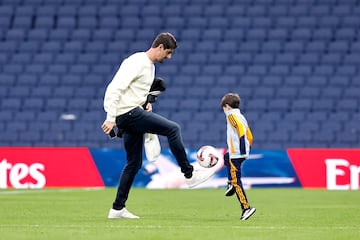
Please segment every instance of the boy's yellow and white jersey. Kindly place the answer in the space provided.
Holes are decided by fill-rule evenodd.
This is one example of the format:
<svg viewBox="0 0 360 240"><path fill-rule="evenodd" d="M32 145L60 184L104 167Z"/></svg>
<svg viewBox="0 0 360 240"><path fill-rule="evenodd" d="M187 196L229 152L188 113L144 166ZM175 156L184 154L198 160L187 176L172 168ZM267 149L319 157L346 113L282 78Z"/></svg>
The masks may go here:
<svg viewBox="0 0 360 240"><path fill-rule="evenodd" d="M231 159L240 158L248 158L250 150L253 140L253 136L251 130L245 117L241 114L240 109L232 109L225 112L226 117L227 121L227 139L228 151Z"/></svg>

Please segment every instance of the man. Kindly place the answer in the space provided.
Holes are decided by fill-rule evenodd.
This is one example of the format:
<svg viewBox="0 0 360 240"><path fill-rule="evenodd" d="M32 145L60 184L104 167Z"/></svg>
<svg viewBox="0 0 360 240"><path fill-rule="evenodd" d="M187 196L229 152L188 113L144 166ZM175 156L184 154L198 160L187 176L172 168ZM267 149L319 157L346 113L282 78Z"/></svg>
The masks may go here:
<svg viewBox="0 0 360 240"><path fill-rule="evenodd" d="M189 187L193 187L207 180L214 174L214 170L205 170L196 169L189 163L182 140L180 128L178 124L152 112L152 106L150 102L146 104L145 109L142 107L146 102L149 91L155 76L155 62L163 62L167 59L171 59L173 51L177 48L177 43L175 37L170 33L160 33L155 39L149 49L145 52L138 52L131 55L123 61L111 82L107 87L104 99L104 108L107 114L106 119L102 125L103 130L107 135L111 132L115 126L123 131L123 138L127 162L120 177L120 182L117 190L117 194L112 208L109 212L108 218L140 218L129 212L125 207L129 192L135 176L142 165L142 152L144 144L144 133L151 133L166 136L169 143L169 147L177 161Z"/></svg>

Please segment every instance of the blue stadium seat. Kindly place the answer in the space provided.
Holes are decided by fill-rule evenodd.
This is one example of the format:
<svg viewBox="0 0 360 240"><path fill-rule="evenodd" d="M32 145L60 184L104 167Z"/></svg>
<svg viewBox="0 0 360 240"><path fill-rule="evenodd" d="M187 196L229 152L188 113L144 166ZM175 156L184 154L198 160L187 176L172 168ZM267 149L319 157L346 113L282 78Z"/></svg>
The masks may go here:
<svg viewBox="0 0 360 240"><path fill-rule="evenodd" d="M24 68L23 64L7 63L9 64L6 64L2 66L3 70L3 73L16 74L14 75L19 74L23 72Z"/></svg>
<svg viewBox="0 0 360 240"><path fill-rule="evenodd" d="M74 64L76 60L76 54L72 52L66 52L68 53L63 53L55 54L56 57L55 58L54 62L57 64Z"/></svg>
<svg viewBox="0 0 360 240"><path fill-rule="evenodd" d="M9 29L11 25L11 18L3 15L0 15L0 28L3 29Z"/></svg>
<svg viewBox="0 0 360 240"><path fill-rule="evenodd" d="M314 76L309 76L307 80L307 85L310 87L325 87L328 83L327 78L324 76L312 75Z"/></svg>
<svg viewBox="0 0 360 240"><path fill-rule="evenodd" d="M269 107L272 111L279 112L286 112L290 110L290 103L288 99L274 99L269 102Z"/></svg>
<svg viewBox="0 0 360 240"><path fill-rule="evenodd" d="M336 104L335 108L339 111L347 111L358 112L359 110L359 104L358 99L353 99L353 98L351 99L340 99Z"/></svg>
<svg viewBox="0 0 360 240"><path fill-rule="evenodd" d="M297 99L293 100L291 109L295 110L296 111L306 111L304 112L310 111L313 103L312 102L310 99L306 99L302 98L303 99Z"/></svg>
<svg viewBox="0 0 360 240"><path fill-rule="evenodd" d="M267 39L267 31L266 29L258 28L252 28L254 29L249 29L246 36L246 40L250 42L253 41L261 41L265 39Z"/></svg>
<svg viewBox="0 0 360 240"><path fill-rule="evenodd" d="M116 17L118 15L119 9L119 5L115 4L107 4L109 5L105 5L100 6L99 11L99 16ZM93 1L96 2L102 2L100 1ZM99 4L101 5L101 3Z"/></svg>
<svg viewBox="0 0 360 240"><path fill-rule="evenodd" d="M27 129L26 123L25 125L24 122L20 120L14 120L8 123L7 124L7 129L9 129L15 132L15 131L22 132L26 131Z"/></svg>
<svg viewBox="0 0 360 240"><path fill-rule="evenodd" d="M285 42L284 45L283 50L284 48L284 52L289 53L300 53L304 51L305 46L304 42L295 40L293 41Z"/></svg>
<svg viewBox="0 0 360 240"><path fill-rule="evenodd" d="M337 66L336 73L337 74L343 76L353 76L357 71L357 67L353 65L349 66L351 65L343 65L341 66ZM353 83L354 85L354 82Z"/></svg>
<svg viewBox="0 0 360 240"><path fill-rule="evenodd" d="M15 86L11 88L9 92L9 95L13 97L23 98L24 99L29 97L30 95L30 88L27 86Z"/></svg>
<svg viewBox="0 0 360 240"><path fill-rule="evenodd" d="M181 100L178 104L178 107L181 109L196 111L200 109L200 105L201 101L199 98L192 97L194 98L189 98Z"/></svg>
<svg viewBox="0 0 360 240"><path fill-rule="evenodd" d="M12 22L12 27L14 28L18 28L29 29L31 26L32 21L32 17L30 16L15 16Z"/></svg>
<svg viewBox="0 0 360 240"><path fill-rule="evenodd" d="M203 32L202 37L203 40L211 39L211 41L218 41L222 40L223 36L223 30L220 28L213 28L209 29L205 29Z"/></svg>
<svg viewBox="0 0 360 240"><path fill-rule="evenodd" d="M92 99L95 95L96 97L96 92L97 92L95 88L90 86L83 86L85 87L80 87L75 89L75 95L77 98Z"/></svg>
<svg viewBox="0 0 360 240"><path fill-rule="evenodd" d="M328 112L324 111L312 111L314 112L310 112L306 113L306 119L311 122L313 122L313 121L317 123L326 121L327 118L328 120Z"/></svg>
<svg viewBox="0 0 360 240"><path fill-rule="evenodd" d="M191 88L191 91L187 92L187 94L186 95L191 98L192 97L198 98L203 99L201 98L206 98L208 94L208 89L203 87L204 86L195 86Z"/></svg>
<svg viewBox="0 0 360 240"><path fill-rule="evenodd" d="M15 13L15 7L11 6L7 4L3 4L5 5L1 5L0 8L0 15L6 17L10 17L14 15Z"/></svg>
<svg viewBox="0 0 360 240"><path fill-rule="evenodd" d="M307 98L314 99L318 99L319 95L320 95L320 91L321 89L317 87L307 86L306 86L299 90L298 95L301 98Z"/></svg>
<svg viewBox="0 0 360 240"><path fill-rule="evenodd" d="M354 148L358 148L359 146L359 139L358 134L356 134L352 132L344 132L340 134L337 134L337 139L336 139L338 143L344 144L343 147L346 148L350 146Z"/></svg>
<svg viewBox="0 0 360 240"><path fill-rule="evenodd" d="M34 54L33 57L33 62L36 64L50 64L52 63L54 59L54 55L51 53L37 53L39 54Z"/></svg>
<svg viewBox="0 0 360 240"><path fill-rule="evenodd" d="M124 18L122 22L121 21L122 25L121 23L122 28L133 28L138 29L140 28L142 23L140 18L132 16Z"/></svg>
<svg viewBox="0 0 360 240"><path fill-rule="evenodd" d="M85 16L81 16L77 21L77 27L80 29L96 29L98 25L97 19L95 15L90 15L92 16L83 15Z"/></svg>
<svg viewBox="0 0 360 240"><path fill-rule="evenodd" d="M207 40L202 40L204 41L200 41L196 44L195 49L199 52L203 54L209 54L209 51L213 52L215 51L217 46L215 41Z"/></svg>
<svg viewBox="0 0 360 240"><path fill-rule="evenodd" d="M258 64L270 65L271 64L274 62L274 56L272 54L268 53L261 53L259 54L254 54L254 59L253 57L254 62L256 62Z"/></svg>
<svg viewBox="0 0 360 240"><path fill-rule="evenodd" d="M0 120L1 118L5 126L5 122L9 122L13 120L14 118L14 111L11 109L5 109L1 108L0 113ZM3 106L3 105L4 104L0 105Z"/></svg>
<svg viewBox="0 0 360 240"><path fill-rule="evenodd" d="M54 40L55 41L48 41L43 43L41 47L41 51L45 53L60 53L60 52L62 49L62 43ZM33 46L29 46L33 48L30 49L34 49L34 47Z"/></svg>
<svg viewBox="0 0 360 240"><path fill-rule="evenodd" d="M25 67L25 71L24 72L26 73L40 75L45 73L46 71L46 65L37 63L33 63L35 64L30 64Z"/></svg>
<svg viewBox="0 0 360 240"><path fill-rule="evenodd" d="M200 5L184 5L183 12L183 16L186 17L192 17L201 16L203 13L203 6L199 4Z"/></svg>
<svg viewBox="0 0 360 240"><path fill-rule="evenodd" d="M253 17L258 16L264 16L266 13L266 7L262 4L257 4L255 5L248 5L247 7L247 11L248 15Z"/></svg>
<svg viewBox="0 0 360 240"><path fill-rule="evenodd" d="M246 104L246 108L253 109L257 109L259 111L266 111L268 108L268 103L267 99L249 99Z"/></svg>
<svg viewBox="0 0 360 240"><path fill-rule="evenodd" d="M117 30L119 28L120 24L120 23L119 19L115 16L108 17L106 14L107 17L101 18L99 25L100 28L102 29L106 28L105 29Z"/></svg>
<svg viewBox="0 0 360 240"><path fill-rule="evenodd" d="M79 53L83 52L84 48L84 44L80 41L68 41L64 43L63 50L65 52Z"/></svg>
<svg viewBox="0 0 360 240"><path fill-rule="evenodd" d="M256 64L253 65L248 67L247 71L248 75L253 76L265 76L268 72L268 68L266 66L260 65L254 65Z"/></svg>
<svg viewBox="0 0 360 240"><path fill-rule="evenodd" d="M17 54L13 54L12 57L11 62L17 64L30 64L32 57L32 55L28 53L15 53Z"/></svg>
<svg viewBox="0 0 360 240"><path fill-rule="evenodd" d="M341 54L335 53L331 53L327 54L323 54L322 58L321 63L326 64L333 65L337 65L341 64L342 60L342 58Z"/></svg>
<svg viewBox="0 0 360 240"><path fill-rule="evenodd" d="M343 93L343 89L342 88L334 87L326 87L322 89L322 90L321 96L324 98L336 99L340 99Z"/></svg>
<svg viewBox="0 0 360 240"><path fill-rule="evenodd" d="M1 41L0 44L0 52L3 53L11 53L16 52L14 51L18 49L18 43L11 41Z"/></svg>
<svg viewBox="0 0 360 240"><path fill-rule="evenodd" d="M208 24L210 26L215 29L217 29L219 28L224 30L225 32L229 24L229 18L225 17L220 17L220 16L218 17L213 17L209 19Z"/></svg>
<svg viewBox="0 0 360 240"><path fill-rule="evenodd" d="M345 28L357 28L359 27L359 23L360 19L359 16L350 15L346 15L342 17L342 19L341 26Z"/></svg>
<svg viewBox="0 0 360 240"><path fill-rule="evenodd" d="M48 86L44 86L40 85L42 86L37 87L33 89L32 88L31 97L36 97L44 99L52 96L52 92L53 88Z"/></svg>
<svg viewBox="0 0 360 240"><path fill-rule="evenodd" d="M67 5L63 5L65 6L60 6L57 10L57 14L58 12L59 16L64 17L74 17L77 13L77 8L73 7L75 6Z"/></svg>
<svg viewBox="0 0 360 240"><path fill-rule="evenodd" d="M5 127L5 131L2 132L2 137L0 139L0 144L3 146L16 146L16 143L18 140L19 133L15 131L11 130L7 130Z"/></svg>
<svg viewBox="0 0 360 240"><path fill-rule="evenodd" d="M82 121L88 122L99 123L103 122L105 117L106 117L105 112L104 113L103 109L99 109L95 110L92 109L88 111L82 113L79 119Z"/></svg>
<svg viewBox="0 0 360 240"><path fill-rule="evenodd" d="M239 50L243 53L243 52L247 52L254 53L259 52L261 47L260 48L260 43L256 41L251 41L249 42L243 42L240 46Z"/></svg>
<svg viewBox="0 0 360 240"><path fill-rule="evenodd" d="M274 54L276 53L277 54L281 51L282 47L282 43L278 41L269 40L269 41L263 43L261 47L261 50L264 52Z"/></svg>
<svg viewBox="0 0 360 240"><path fill-rule="evenodd" d="M340 40L345 40L352 41L356 36L356 30L352 28L340 28L336 30L335 31L335 39Z"/></svg>
<svg viewBox="0 0 360 240"><path fill-rule="evenodd" d="M68 72L68 66L65 64L55 64L48 67L48 73L53 74L64 74Z"/></svg>
<svg viewBox="0 0 360 240"><path fill-rule="evenodd" d="M275 93L275 89L272 87L265 87L261 88L258 88L254 89L254 90L253 94L254 98L259 98L272 99L274 97Z"/></svg>
<svg viewBox="0 0 360 240"><path fill-rule="evenodd" d="M232 61L234 59L231 59L232 64L231 64L224 66L224 75L229 75L234 76L238 78L240 78L241 75L245 73L245 68L244 66L240 66L236 64Z"/></svg>
<svg viewBox="0 0 360 240"><path fill-rule="evenodd" d="M276 79L278 76L283 77L288 76L290 72L290 67L288 65L284 64L280 64L278 65L274 65L270 67L268 71L269 73L269 75L267 76L273 77L272 79L273 81L275 76Z"/></svg>
<svg viewBox="0 0 360 240"><path fill-rule="evenodd" d="M66 98L51 98L47 99L46 105L45 107L47 111L63 111L65 110L67 106L67 102Z"/></svg>
<svg viewBox="0 0 360 240"><path fill-rule="evenodd" d="M224 36L225 39L228 40L236 41L243 40L245 37L245 31L243 29L239 29L235 28L236 29L231 28L229 29L225 29Z"/></svg>
<svg viewBox="0 0 360 240"><path fill-rule="evenodd" d="M330 77L331 76L335 73L335 67L331 65L315 65L314 70L313 68L313 73L316 75L321 75Z"/></svg>
<svg viewBox="0 0 360 240"><path fill-rule="evenodd" d="M90 29L86 29L80 28L82 29L76 29L72 31L71 36L71 40L74 41L87 41L91 38L92 34L92 30L91 32Z"/></svg>
<svg viewBox="0 0 360 240"><path fill-rule="evenodd" d="M69 111L78 110L86 110L89 105L89 103L87 99L85 98L77 99L79 98L73 98L75 99L70 99L68 103L68 107Z"/></svg>
<svg viewBox="0 0 360 240"><path fill-rule="evenodd" d="M275 62L277 64L286 64L290 65L295 63L297 59L297 55L292 53L277 53L275 59L276 57Z"/></svg>
<svg viewBox="0 0 360 240"><path fill-rule="evenodd" d="M73 97L74 95L75 90L74 87L70 86L61 86L54 89L53 96L57 98L65 98L69 99Z"/></svg>
<svg viewBox="0 0 360 240"><path fill-rule="evenodd" d="M351 88L345 87L344 89L344 93L343 91L342 97L346 99L354 99L358 98L359 94L360 88L359 86L355 87L349 87Z"/></svg>
<svg viewBox="0 0 360 240"><path fill-rule="evenodd" d="M329 112L333 111L334 107L334 103L333 99L320 99L318 100L313 102L313 106L312 107L313 111L324 111Z"/></svg>
<svg viewBox="0 0 360 240"><path fill-rule="evenodd" d="M76 27L77 23L77 22L74 16L61 16L57 18L57 23L56 27L60 29L74 29Z"/></svg>
<svg viewBox="0 0 360 240"><path fill-rule="evenodd" d="M46 111L39 111L37 114L36 122L40 121L41 122L45 122L58 121L60 119L60 115L58 111L54 110L46 109Z"/></svg>
<svg viewBox="0 0 360 240"><path fill-rule="evenodd" d="M263 112L260 116L260 121L270 122L274 122L276 124L282 120L282 116L279 113L275 112Z"/></svg>
<svg viewBox="0 0 360 240"><path fill-rule="evenodd" d="M41 133L38 131L33 130L29 130L22 133L19 133L19 137L17 142L16 143L17 146L29 146L33 145L31 143L40 141L42 137Z"/></svg>
<svg viewBox="0 0 360 240"><path fill-rule="evenodd" d="M319 29L315 29L317 30L313 32L312 40L313 39L314 41L331 42L334 36L334 34L331 28L321 28Z"/></svg>
<svg viewBox="0 0 360 240"><path fill-rule="evenodd" d="M55 74L48 73L39 77L38 84L41 86L50 86L54 87L58 85L59 85L60 81L59 75Z"/></svg>
<svg viewBox="0 0 360 240"><path fill-rule="evenodd" d="M315 16L299 16L297 19L297 23L296 23L298 28L316 28L318 20L319 19Z"/></svg>
<svg viewBox="0 0 360 240"><path fill-rule="evenodd" d="M222 66L212 62L209 62L208 65L204 66L202 70L202 73L207 75L212 74L216 76L219 76L223 74L223 70Z"/></svg>
<svg viewBox="0 0 360 240"><path fill-rule="evenodd" d="M196 28L186 28L181 31L180 38L181 41L190 41L191 39L191 42L194 40L199 40L202 34L202 31ZM190 42L190 46L192 46L192 43L191 44ZM182 45L185 46L185 44Z"/></svg>
<svg viewBox="0 0 360 240"><path fill-rule="evenodd" d="M351 116L350 116L351 114L347 112L339 111L337 112L330 113L327 119L330 121L335 121L344 123L350 120Z"/></svg>
<svg viewBox="0 0 360 240"><path fill-rule="evenodd" d="M69 74L76 75L82 75L88 73L90 70L88 65L86 64L74 64L76 65L71 65L69 68Z"/></svg>
<svg viewBox="0 0 360 240"><path fill-rule="evenodd" d="M298 64L301 65L314 65L318 64L320 60L320 56L318 54L314 53L304 53L306 54L301 54L298 58Z"/></svg>
<svg viewBox="0 0 360 240"><path fill-rule="evenodd" d="M19 29L20 28L16 29L10 29L7 31L6 38L9 41L24 41L26 38L26 33L24 29Z"/></svg>

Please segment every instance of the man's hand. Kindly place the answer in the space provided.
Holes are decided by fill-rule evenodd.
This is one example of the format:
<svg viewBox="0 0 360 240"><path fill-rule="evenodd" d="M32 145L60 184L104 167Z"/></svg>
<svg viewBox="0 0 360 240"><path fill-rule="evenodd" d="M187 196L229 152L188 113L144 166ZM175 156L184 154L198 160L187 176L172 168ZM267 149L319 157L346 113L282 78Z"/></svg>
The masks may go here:
<svg viewBox="0 0 360 240"><path fill-rule="evenodd" d="M149 112L152 112L152 104L151 103L147 103L145 110Z"/></svg>
<svg viewBox="0 0 360 240"><path fill-rule="evenodd" d="M115 126L116 125L115 122L106 121L106 119L102 125L102 128L104 132L104 133L109 134L110 132Z"/></svg>

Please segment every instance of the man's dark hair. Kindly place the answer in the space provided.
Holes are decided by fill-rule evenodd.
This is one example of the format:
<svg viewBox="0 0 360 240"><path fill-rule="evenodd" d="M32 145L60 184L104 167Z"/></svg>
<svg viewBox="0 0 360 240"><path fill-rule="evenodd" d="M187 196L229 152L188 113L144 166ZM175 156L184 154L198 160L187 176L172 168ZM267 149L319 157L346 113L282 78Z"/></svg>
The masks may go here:
<svg viewBox="0 0 360 240"><path fill-rule="evenodd" d="M228 93L222 98L221 103L221 107L225 107L227 103L231 108L239 108L240 104L240 96L238 94L234 93Z"/></svg>
<svg viewBox="0 0 360 240"><path fill-rule="evenodd" d="M158 35L157 36L153 42L151 47L154 48L158 47L161 43L162 45L163 43L164 49L176 49L177 47L177 42L175 38L172 34L168 32L163 32L165 33L161 33Z"/></svg>

